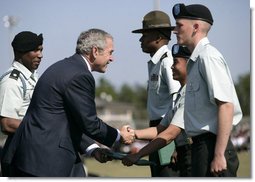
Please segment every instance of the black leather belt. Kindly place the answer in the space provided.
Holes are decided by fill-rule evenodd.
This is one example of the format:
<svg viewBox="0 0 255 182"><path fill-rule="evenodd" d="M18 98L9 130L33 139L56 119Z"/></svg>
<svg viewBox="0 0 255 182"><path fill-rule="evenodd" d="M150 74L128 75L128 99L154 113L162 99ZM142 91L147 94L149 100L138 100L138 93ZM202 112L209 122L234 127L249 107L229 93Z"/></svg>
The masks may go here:
<svg viewBox="0 0 255 182"><path fill-rule="evenodd" d="M182 146L177 146L176 148L177 152L180 151L187 150L191 150L191 144L187 144Z"/></svg>
<svg viewBox="0 0 255 182"><path fill-rule="evenodd" d="M197 143L197 142L206 140L210 138L214 138L217 136L215 134L210 132L207 132L193 137L192 138L193 143Z"/></svg>

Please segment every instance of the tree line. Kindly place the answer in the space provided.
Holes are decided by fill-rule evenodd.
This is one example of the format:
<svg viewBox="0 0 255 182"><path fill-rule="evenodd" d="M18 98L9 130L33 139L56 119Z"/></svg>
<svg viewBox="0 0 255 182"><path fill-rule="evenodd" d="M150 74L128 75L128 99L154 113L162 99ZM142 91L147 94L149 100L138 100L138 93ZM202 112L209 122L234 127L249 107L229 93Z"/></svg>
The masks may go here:
<svg viewBox="0 0 255 182"><path fill-rule="evenodd" d="M96 89L96 97L100 97L100 93L105 93L110 96L113 101L116 101L126 103L133 105L135 109L134 112L134 118L145 119L147 118L146 106L147 98L147 90L146 86L137 84L138 85L131 86L127 84L124 84L117 90L112 83L108 80L102 77L97 80L98 81ZM250 73L246 73L248 74L241 75L238 80L235 84L235 86L240 103L243 113L244 116L249 116L250 114Z"/></svg>

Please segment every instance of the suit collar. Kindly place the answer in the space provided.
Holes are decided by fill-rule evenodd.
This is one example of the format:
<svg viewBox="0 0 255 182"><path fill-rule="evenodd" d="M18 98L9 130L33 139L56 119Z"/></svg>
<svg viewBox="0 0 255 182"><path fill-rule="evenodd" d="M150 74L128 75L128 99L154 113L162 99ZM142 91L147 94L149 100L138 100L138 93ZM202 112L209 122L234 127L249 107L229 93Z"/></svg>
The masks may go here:
<svg viewBox="0 0 255 182"><path fill-rule="evenodd" d="M81 56L84 60L87 66L89 71L92 72L91 67L89 63L85 57L81 55Z"/></svg>
<svg viewBox="0 0 255 182"><path fill-rule="evenodd" d="M75 53L72 57L71 55L71 59L73 59L73 60L78 62L83 65L85 65L83 66L91 72L91 68L87 60L80 54Z"/></svg>

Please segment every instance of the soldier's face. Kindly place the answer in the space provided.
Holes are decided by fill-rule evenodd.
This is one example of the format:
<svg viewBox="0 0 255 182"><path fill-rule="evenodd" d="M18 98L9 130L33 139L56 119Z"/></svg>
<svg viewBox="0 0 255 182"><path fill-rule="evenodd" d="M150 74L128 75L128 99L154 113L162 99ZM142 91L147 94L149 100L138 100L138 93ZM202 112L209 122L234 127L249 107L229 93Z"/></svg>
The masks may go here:
<svg viewBox="0 0 255 182"><path fill-rule="evenodd" d="M41 45L39 46L38 47L38 48L32 51L27 52L22 55L21 58L20 62L28 69L32 72L38 68L40 64L41 60L43 56L42 52L43 48L43 46Z"/></svg>

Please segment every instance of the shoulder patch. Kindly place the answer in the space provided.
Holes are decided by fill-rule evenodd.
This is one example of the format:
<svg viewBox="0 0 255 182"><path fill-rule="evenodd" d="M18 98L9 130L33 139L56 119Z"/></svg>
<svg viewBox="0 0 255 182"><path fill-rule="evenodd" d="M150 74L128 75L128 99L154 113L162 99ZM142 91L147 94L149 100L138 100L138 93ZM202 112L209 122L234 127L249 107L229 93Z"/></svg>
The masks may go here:
<svg viewBox="0 0 255 182"><path fill-rule="evenodd" d="M9 77L10 78L17 80L20 74L20 71L19 71L15 69L14 68Z"/></svg>
<svg viewBox="0 0 255 182"><path fill-rule="evenodd" d="M168 57L167 52L166 52L161 56L160 60L162 60L167 57Z"/></svg>

